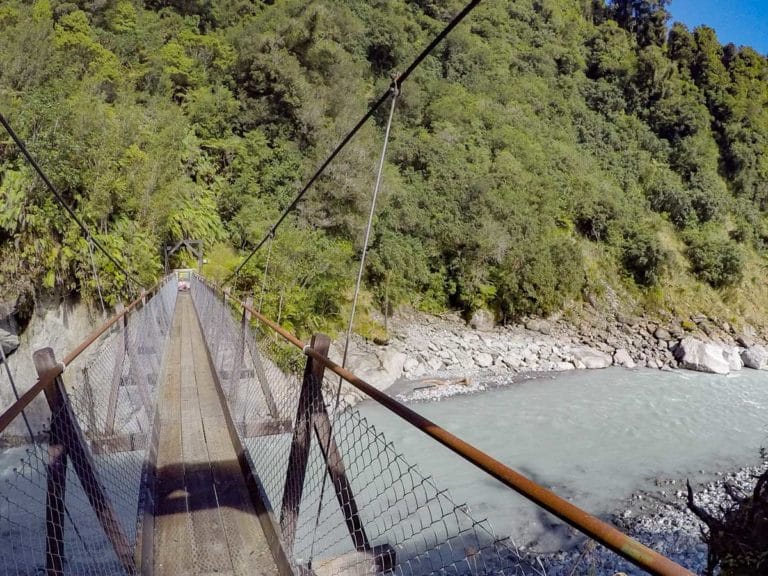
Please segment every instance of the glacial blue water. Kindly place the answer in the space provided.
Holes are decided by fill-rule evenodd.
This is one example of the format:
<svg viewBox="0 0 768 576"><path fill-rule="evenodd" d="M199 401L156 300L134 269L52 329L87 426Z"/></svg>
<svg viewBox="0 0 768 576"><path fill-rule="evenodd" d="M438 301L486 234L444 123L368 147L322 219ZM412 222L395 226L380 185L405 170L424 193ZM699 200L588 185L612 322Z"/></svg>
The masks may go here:
<svg viewBox="0 0 768 576"><path fill-rule="evenodd" d="M549 375L470 396L457 396L437 402L411 403L413 409L508 465L598 516L608 516L637 489L651 488L656 478L705 480L717 471L729 471L758 462L759 447L768 445L768 373L746 369L726 377L685 371L629 370L615 368ZM412 462L417 462L422 473L432 475L440 486L450 490L455 501L466 502L475 516L490 518L499 536L511 536L518 544L543 549L562 546L566 532L557 521L381 407L368 401L358 408Z"/></svg>

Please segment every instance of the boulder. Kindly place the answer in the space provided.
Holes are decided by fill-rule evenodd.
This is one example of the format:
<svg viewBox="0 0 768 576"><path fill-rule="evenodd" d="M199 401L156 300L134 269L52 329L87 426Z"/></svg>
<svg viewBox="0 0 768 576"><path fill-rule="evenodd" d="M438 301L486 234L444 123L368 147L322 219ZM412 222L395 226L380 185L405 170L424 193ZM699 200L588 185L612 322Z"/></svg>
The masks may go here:
<svg viewBox="0 0 768 576"><path fill-rule="evenodd" d="M621 348L616 350L613 357L613 361L614 365L621 366L628 368L634 368L636 364L626 349Z"/></svg>
<svg viewBox="0 0 768 576"><path fill-rule="evenodd" d="M698 340L692 337L687 337L682 339L675 349L675 357L683 368L691 370L724 375L730 373L730 366L722 347L713 343L706 343Z"/></svg>
<svg viewBox="0 0 768 576"><path fill-rule="evenodd" d="M745 366L749 368L761 370L768 370L768 351L764 346L756 345L741 351L741 358Z"/></svg>
<svg viewBox="0 0 768 576"><path fill-rule="evenodd" d="M486 309L479 309L472 313L469 323L473 329L483 331L490 331L494 329L495 325L495 319L493 313Z"/></svg>
<svg viewBox="0 0 768 576"><path fill-rule="evenodd" d="M672 336L669 331L660 327L655 330L653 334L656 339L660 341L667 341L672 339Z"/></svg>
<svg viewBox="0 0 768 576"><path fill-rule="evenodd" d="M392 385L396 380L402 376L403 370L407 357L404 353L394 349L389 349L372 353L366 350L360 350L353 346L348 357L347 367L364 380L378 389L383 390ZM413 369L409 375L413 376Z"/></svg>
<svg viewBox="0 0 768 576"><path fill-rule="evenodd" d="M5 330L0 329L0 345L2 345L3 352L6 356L11 354L19 347L20 343L19 338L15 335Z"/></svg>
<svg viewBox="0 0 768 576"><path fill-rule="evenodd" d="M743 334L738 334L735 338L736 342L740 345L745 348L752 348L755 344L755 339L748 334L741 333Z"/></svg>
<svg viewBox="0 0 768 576"><path fill-rule="evenodd" d="M726 346L723 349L723 354L728 364L731 371L738 371L742 369L744 365L738 347Z"/></svg>
<svg viewBox="0 0 768 576"><path fill-rule="evenodd" d="M415 358L410 355L406 360L403 366L403 371L408 372L412 372L419 365L419 361Z"/></svg>
<svg viewBox="0 0 768 576"><path fill-rule="evenodd" d="M605 354L596 350L585 348L581 348L573 350L574 364L577 368L581 365L588 369L599 369L606 368L612 365L613 359L607 354Z"/></svg>
<svg viewBox="0 0 768 576"><path fill-rule="evenodd" d="M493 358L490 353L483 352L479 352L474 355L474 359L477 365L483 368L487 368L493 365Z"/></svg>
<svg viewBox="0 0 768 576"><path fill-rule="evenodd" d="M439 357L433 357L428 360L427 364L430 369L435 372L440 371L444 367L444 363Z"/></svg>
<svg viewBox="0 0 768 576"><path fill-rule="evenodd" d="M546 335L550 335L552 330L551 324L545 320L539 319L530 319L525 323L525 327L529 330L540 333Z"/></svg>
<svg viewBox="0 0 768 576"><path fill-rule="evenodd" d="M574 364L570 362L564 361L555 362L554 370L559 371L567 371L574 370L575 368Z"/></svg>

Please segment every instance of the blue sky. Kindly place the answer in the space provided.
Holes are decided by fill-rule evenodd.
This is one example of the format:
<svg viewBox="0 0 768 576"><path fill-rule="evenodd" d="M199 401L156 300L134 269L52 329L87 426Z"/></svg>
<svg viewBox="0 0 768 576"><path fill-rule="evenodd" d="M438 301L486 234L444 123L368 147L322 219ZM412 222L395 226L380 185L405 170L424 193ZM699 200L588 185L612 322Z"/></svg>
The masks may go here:
<svg viewBox="0 0 768 576"><path fill-rule="evenodd" d="M691 29L701 24L705 24L715 29L721 43L725 44L731 42L737 45L747 45L752 47L763 54L768 54L768 0L672 0L668 9L672 15L672 21L680 21L686 24Z"/></svg>

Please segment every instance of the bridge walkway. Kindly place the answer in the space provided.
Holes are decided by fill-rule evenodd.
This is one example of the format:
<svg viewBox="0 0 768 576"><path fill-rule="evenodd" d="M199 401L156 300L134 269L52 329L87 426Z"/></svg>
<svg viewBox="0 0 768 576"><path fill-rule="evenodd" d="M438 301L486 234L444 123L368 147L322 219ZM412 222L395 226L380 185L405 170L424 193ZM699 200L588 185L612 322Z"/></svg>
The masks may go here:
<svg viewBox="0 0 768 576"><path fill-rule="evenodd" d="M161 575L193 574L276 575L278 571L250 499L229 434L199 322L189 294L179 293L169 343L168 359L159 394L159 412L160 430L157 460L157 487L158 501L155 514L154 549L154 573Z"/></svg>

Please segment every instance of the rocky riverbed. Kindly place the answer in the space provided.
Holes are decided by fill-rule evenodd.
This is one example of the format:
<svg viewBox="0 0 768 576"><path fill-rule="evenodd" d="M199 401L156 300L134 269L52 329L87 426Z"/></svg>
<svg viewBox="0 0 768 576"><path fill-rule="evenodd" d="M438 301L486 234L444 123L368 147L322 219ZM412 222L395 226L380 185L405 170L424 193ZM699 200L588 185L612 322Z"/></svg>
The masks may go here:
<svg viewBox="0 0 768 576"><path fill-rule="evenodd" d="M707 547L701 538L708 528L687 507L686 478L658 478L656 482L656 489L635 492L611 520L623 531L641 542L696 573L703 573L707 563ZM735 503L730 494L748 495L752 492L757 477L768 469L768 459L763 458L759 463L730 472L699 470L700 476L707 479L692 484L694 491L694 502L700 507L718 517ZM639 575L645 573L608 550L586 542L576 549L545 556L549 575L568 574L613 574L620 572Z"/></svg>
<svg viewBox="0 0 768 576"><path fill-rule="evenodd" d="M352 345L348 368L380 389L390 388L397 380L400 384L390 391L407 400L438 399L456 394L478 392L493 384L504 384L546 372L605 368L615 366L673 370L681 368L725 375L743 368L768 369L768 350L765 346L766 335L747 325L736 328L728 323L699 314L684 319L672 318L665 321L615 314L609 318L596 314L585 314L570 320L559 317L529 320L520 324L497 326L488 317L473 318L469 324L453 313L434 316L414 312L396 317L390 324L390 339L385 346L357 339ZM350 404L359 401L359 395L351 387L344 391Z"/></svg>

